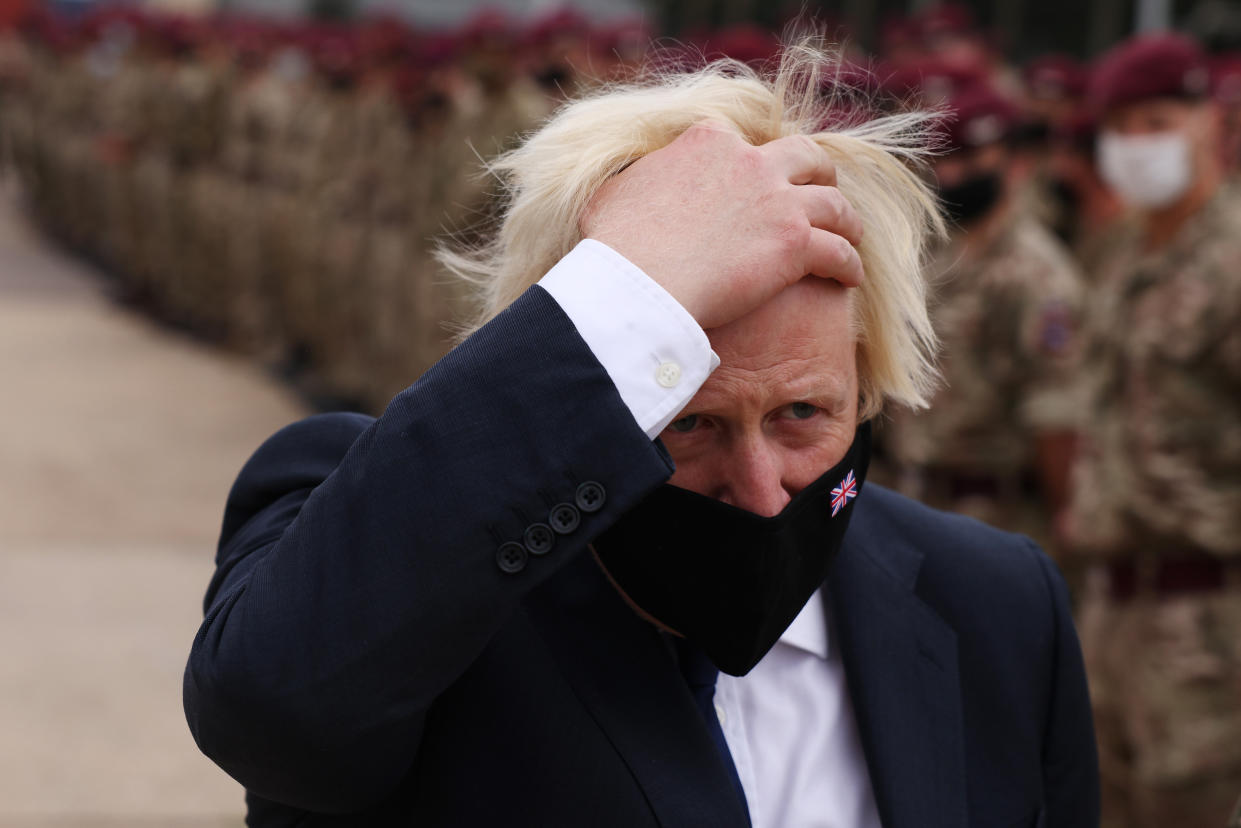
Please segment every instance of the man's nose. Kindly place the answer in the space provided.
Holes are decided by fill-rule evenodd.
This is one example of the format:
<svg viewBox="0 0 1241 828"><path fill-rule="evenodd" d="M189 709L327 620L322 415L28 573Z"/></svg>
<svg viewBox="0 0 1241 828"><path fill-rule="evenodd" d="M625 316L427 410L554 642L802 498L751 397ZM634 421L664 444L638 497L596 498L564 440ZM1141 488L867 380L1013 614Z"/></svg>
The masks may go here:
<svg viewBox="0 0 1241 828"><path fill-rule="evenodd" d="M730 504L762 516L773 516L779 514L792 497L783 485L784 471L778 447L770 445L761 436L738 441L727 460L725 491L721 494L720 499Z"/></svg>

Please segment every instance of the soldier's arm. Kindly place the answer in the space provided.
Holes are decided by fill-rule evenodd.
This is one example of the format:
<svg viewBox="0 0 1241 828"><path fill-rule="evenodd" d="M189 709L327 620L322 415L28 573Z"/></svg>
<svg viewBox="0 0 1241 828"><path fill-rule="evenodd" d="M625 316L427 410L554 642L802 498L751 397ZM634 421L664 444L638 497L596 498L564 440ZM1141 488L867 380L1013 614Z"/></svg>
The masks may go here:
<svg viewBox="0 0 1241 828"><path fill-rule="evenodd" d="M1076 376L1082 347L1084 286L1080 275L1056 240L1048 236L1044 241L1048 248L1034 257L1035 276L1027 285L1021 303L1016 385L1018 415L1033 435L1034 461L1044 497L1053 514L1062 511L1068 500L1070 471L1075 453L1082 414L1080 381Z"/></svg>

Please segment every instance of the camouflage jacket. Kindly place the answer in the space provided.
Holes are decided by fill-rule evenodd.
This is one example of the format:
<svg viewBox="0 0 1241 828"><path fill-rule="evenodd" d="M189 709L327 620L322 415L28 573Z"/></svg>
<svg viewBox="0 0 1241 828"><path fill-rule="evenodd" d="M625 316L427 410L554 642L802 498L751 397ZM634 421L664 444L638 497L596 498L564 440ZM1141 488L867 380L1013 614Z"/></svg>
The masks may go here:
<svg viewBox="0 0 1241 828"><path fill-rule="evenodd" d="M1135 226L1103 262L1090 307L1082 373L1089 385L1086 437L1075 473L1073 521L1080 544L1100 551L1122 549L1157 538L1225 554L1241 554L1241 189L1224 187L1164 248L1145 251Z"/></svg>
<svg viewBox="0 0 1241 828"><path fill-rule="evenodd" d="M1040 430L1061 428L1073 420L1072 406L1064 400L1083 297L1082 281L1064 246L1030 216L1020 212L1011 216L981 247L966 254L958 240L942 249L932 262L929 273L933 287L932 319L942 344L939 366L945 381L926 412L898 412L886 430L888 450L903 467L950 467L964 472L1009 475L1025 469L1032 461L1033 435Z"/></svg>

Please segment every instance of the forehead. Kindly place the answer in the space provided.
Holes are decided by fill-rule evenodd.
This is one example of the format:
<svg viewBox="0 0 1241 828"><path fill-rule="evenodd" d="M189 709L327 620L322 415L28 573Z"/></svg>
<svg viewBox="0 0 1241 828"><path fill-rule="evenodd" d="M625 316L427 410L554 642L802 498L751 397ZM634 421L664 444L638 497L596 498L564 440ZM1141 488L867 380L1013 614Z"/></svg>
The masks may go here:
<svg viewBox="0 0 1241 828"><path fill-rule="evenodd" d="M1105 126L1112 129L1121 129L1155 127L1166 129L1176 127L1192 119L1203 107L1203 103L1173 98L1157 98L1130 103L1113 109L1107 112L1104 118Z"/></svg>
<svg viewBox="0 0 1241 828"><path fill-rule="evenodd" d="M707 332L721 363L694 400L719 405L730 400L763 402L775 397L790 396L781 402L826 395L843 396L856 393L854 291L829 280L807 277L784 291L762 307L728 325Z"/></svg>

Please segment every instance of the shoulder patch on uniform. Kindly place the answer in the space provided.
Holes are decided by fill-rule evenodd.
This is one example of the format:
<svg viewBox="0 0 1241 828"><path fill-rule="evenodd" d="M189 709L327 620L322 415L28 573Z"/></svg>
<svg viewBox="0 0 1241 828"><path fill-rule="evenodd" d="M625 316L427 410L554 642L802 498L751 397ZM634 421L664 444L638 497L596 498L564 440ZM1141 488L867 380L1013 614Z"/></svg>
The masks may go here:
<svg viewBox="0 0 1241 828"><path fill-rule="evenodd" d="M1062 354L1069 346L1073 331L1072 315L1067 304L1061 301L1053 301L1045 304L1039 317L1037 341L1040 349L1051 354Z"/></svg>

